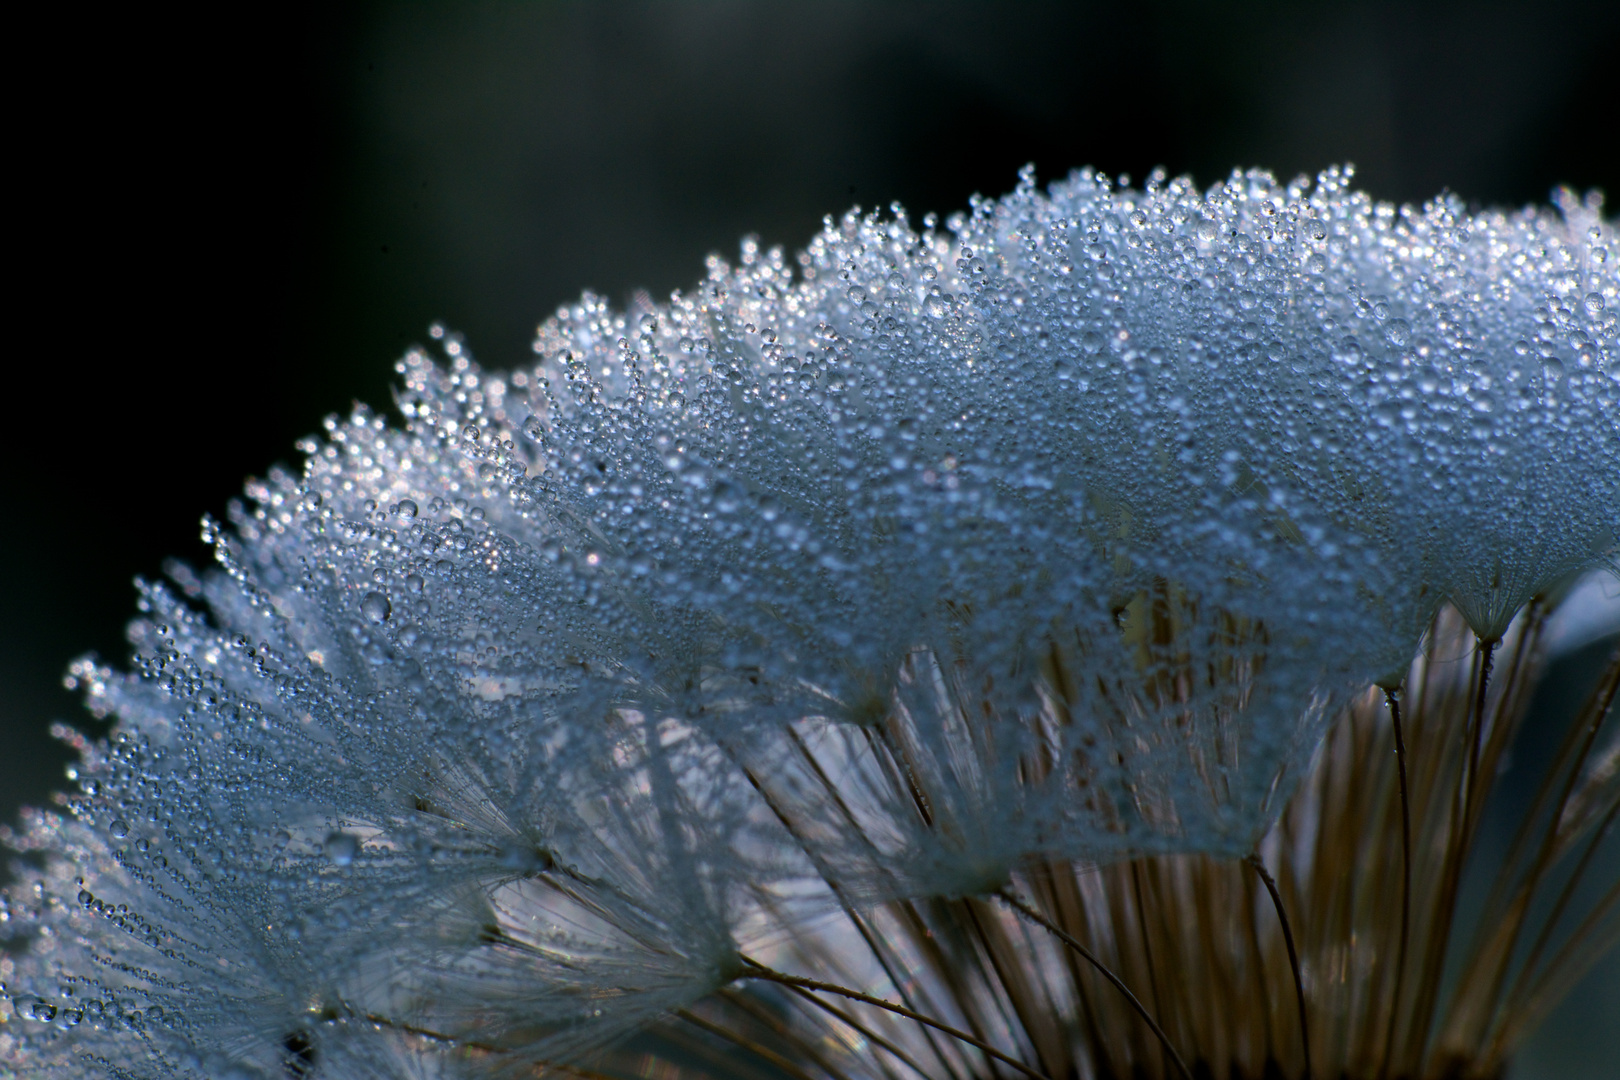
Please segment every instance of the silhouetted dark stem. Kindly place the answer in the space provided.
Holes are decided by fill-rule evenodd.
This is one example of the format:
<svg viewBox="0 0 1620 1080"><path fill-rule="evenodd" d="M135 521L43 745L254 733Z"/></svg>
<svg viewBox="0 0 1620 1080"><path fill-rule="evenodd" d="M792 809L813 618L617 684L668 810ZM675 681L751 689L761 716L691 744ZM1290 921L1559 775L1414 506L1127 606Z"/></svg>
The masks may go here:
<svg viewBox="0 0 1620 1080"><path fill-rule="evenodd" d="M1149 1026L1158 1039L1166 1054L1173 1060L1179 1071L1188 1080L1192 1080L1192 1074L1160 1026L1123 981L1077 939L1053 923L1009 887L999 893L1000 898L1022 915L1052 933L1080 955L1120 992L1138 1014Z"/></svg>
<svg viewBox="0 0 1620 1080"><path fill-rule="evenodd" d="M1142 897L1141 866L1140 861L1132 861L1131 866L1132 886L1139 931L1149 979L1149 989L1157 1011L1163 1011L1163 999L1159 990L1145 908ZM1168 1056L1168 1047L1164 1047L1166 1053Z"/></svg>
<svg viewBox="0 0 1620 1080"><path fill-rule="evenodd" d="M1400 930L1396 964L1396 975L1391 1004L1383 1059L1379 1072L1379 1078L1388 1078L1394 1052L1396 1027L1399 1016L1409 939L1411 888L1411 830L1408 782L1404 742L1397 690L1386 690L1386 700L1390 708L1398 772L1402 830L1402 885Z"/></svg>
<svg viewBox="0 0 1620 1080"><path fill-rule="evenodd" d="M1471 825L1475 814L1480 750L1483 734L1486 703L1495 649L1499 641L1480 641L1481 655L1481 669L1474 715L1474 721L1469 746L1468 776L1465 791L1463 818L1466 838L1471 832Z"/></svg>
<svg viewBox="0 0 1620 1080"><path fill-rule="evenodd" d="M1516 899L1515 921L1522 925L1534 891L1538 889L1546 871L1557 857L1564 838L1563 820L1571 798L1578 786L1589 755L1620 688L1620 650L1615 650L1570 733L1582 732L1573 761L1565 767L1562 753L1553 773L1564 771L1566 776L1561 792L1552 809L1542 844L1520 890L1522 899ZM1537 967L1552 934L1620 807L1618 802L1611 807L1562 891L1550 914L1543 920L1541 929L1509 993L1510 998L1517 998ZM1499 969L1490 1000L1495 1006L1507 973L1505 964ZM1493 1043L1492 1054L1498 1053L1500 1043Z"/></svg>
<svg viewBox="0 0 1620 1080"><path fill-rule="evenodd" d="M787 988L809 1003L833 1016L856 1031L874 1044L885 1050L912 1069L920 1077L929 1080L929 1074L904 1050L892 1042L879 1035L869 1027L861 1023L848 1013L819 998L813 993L801 987L791 986Z"/></svg>
<svg viewBox="0 0 1620 1080"><path fill-rule="evenodd" d="M748 1050L791 1076L804 1080L814 1080L809 1074L790 1060L762 1045L722 1026L711 1022L685 1008L675 1013L682 1019L705 1031Z"/></svg>
<svg viewBox="0 0 1620 1080"><path fill-rule="evenodd" d="M1037 1080L1051 1080L1051 1078L966 1032L892 1002L839 985L782 973L746 959L747 969L741 977L761 979L778 983L782 985L835 994L883 1009L933 1028L975 1047L990 1056Z"/></svg>
<svg viewBox="0 0 1620 1080"><path fill-rule="evenodd" d="M731 987L720 990L719 997L733 1007L740 1010L769 1030L774 1037L787 1043L799 1059L812 1063L830 1080L853 1080L831 1061L820 1047L792 1024L790 1020L754 995ZM793 990L796 994L805 992Z"/></svg>
<svg viewBox="0 0 1620 1080"><path fill-rule="evenodd" d="M1616 801L1608 810L1592 837L1549 914L1524 964L1524 971L1531 971L1538 965L1554 929L1561 919L1599 848L1602 844L1620 811L1620 801Z"/></svg>
<svg viewBox="0 0 1620 1080"><path fill-rule="evenodd" d="M1502 1037L1503 1044L1515 1041L1544 1014L1549 996L1562 996L1574 982L1578 981L1580 973L1620 941L1620 927L1594 941L1591 935L1620 903L1620 882L1616 882L1596 903L1585 919L1573 929L1558 952L1531 986L1526 1000L1517 1004L1513 1012L1511 1033Z"/></svg>
<svg viewBox="0 0 1620 1080"><path fill-rule="evenodd" d="M895 986L903 1004L911 1007L913 1003L892 963L883 951L878 941L846 896L835 874L815 855L813 847L802 835L796 823L778 803L768 787L762 783L752 770L744 766L731 747L726 747L726 752L738 766L775 816L817 868L885 974ZM875 853L856 816L849 808L821 764L804 744L798 735L790 730L789 734L809 767L813 770L856 835ZM935 1058L953 1080L960 1080L932 1032L925 1032L925 1038ZM907 1058L907 1063L916 1066Z"/></svg>
<svg viewBox="0 0 1620 1080"><path fill-rule="evenodd" d="M1295 985L1305 1066L1304 1079L1309 1080L1313 1075L1306 1003L1301 972L1294 939L1279 891L1274 880L1267 870L1258 854L1252 854L1246 860L1255 870L1266 887L1273 901L1282 929Z"/></svg>
<svg viewBox="0 0 1620 1080"><path fill-rule="evenodd" d="M1422 1039L1417 1049L1421 1064L1438 1001L1441 979L1453 929L1463 867L1471 847L1475 824L1477 770L1493 654L1498 642L1479 640L1477 689L1466 732L1469 746L1465 773L1460 774L1445 858L1438 909L1430 921L1427 970L1415 1002L1415 1019L1409 1030Z"/></svg>

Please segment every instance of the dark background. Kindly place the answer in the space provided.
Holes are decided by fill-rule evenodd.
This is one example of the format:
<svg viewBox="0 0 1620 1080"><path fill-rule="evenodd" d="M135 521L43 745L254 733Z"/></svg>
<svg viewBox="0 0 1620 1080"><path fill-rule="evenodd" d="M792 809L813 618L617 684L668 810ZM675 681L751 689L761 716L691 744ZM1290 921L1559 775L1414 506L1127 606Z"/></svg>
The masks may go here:
<svg viewBox="0 0 1620 1080"><path fill-rule="evenodd" d="M7 444L0 546L0 822L47 798L69 757L45 733L53 719L95 727L59 683L68 660L89 649L121 662L134 574L156 575L165 555L206 561L195 524L203 510L219 514L245 475L293 458L292 442L355 399L387 404L394 359L437 318L462 331L484 364L502 368L524 362L535 323L587 286L622 302L637 287L659 296L701 277L703 256L751 232L791 248L809 239L825 213L901 200L915 213L963 208L970 193L1002 194L1027 160L1045 182L1085 163L1140 179L1157 163L1210 184L1236 165L1265 165L1285 177L1353 160L1360 184L1381 198L1420 201L1446 187L1486 205L1544 200L1554 182L1620 191L1615 152L1620 126L1620 3L1124 3L668 3L236 6L201 17L145 9L70 15L12 40L12 53L34 73L13 78L9 149L12 340L3 378Z"/></svg>

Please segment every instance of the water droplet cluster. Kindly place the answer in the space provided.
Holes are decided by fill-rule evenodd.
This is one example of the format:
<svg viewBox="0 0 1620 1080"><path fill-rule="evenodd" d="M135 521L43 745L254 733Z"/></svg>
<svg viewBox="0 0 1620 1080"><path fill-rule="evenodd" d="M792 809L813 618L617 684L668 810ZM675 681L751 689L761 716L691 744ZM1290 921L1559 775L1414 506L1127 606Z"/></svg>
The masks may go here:
<svg viewBox="0 0 1620 1080"><path fill-rule="evenodd" d="M1436 607L1449 601L1490 641L1531 597L1613 553L1620 526L1620 260L1598 203L1560 191L1556 210L1472 213L1447 196L1418 209L1373 202L1335 169L1285 185L1252 170L1206 190L1156 174L1138 191L1083 170L1041 192L1027 170L1013 194L917 230L900 208L834 218L796 258L747 240L735 266L713 257L701 286L624 313L589 295L540 326L531 369L489 374L444 327L401 361L403 428L360 408L302 445L305 469L251 482L227 525L205 522L220 569L143 585L129 673L81 660L68 679L119 726L107 745L86 743L71 815L38 814L13 844L51 857L4 901L5 932L31 942L8 981L10 1058L139 1076L398 1076L420 1045L541 1061L584 1052L734 979L739 949L828 904L983 893L1027 857L1099 860L1162 851L1247 852L1276 815L1330 718L1349 695L1404 668Z"/></svg>

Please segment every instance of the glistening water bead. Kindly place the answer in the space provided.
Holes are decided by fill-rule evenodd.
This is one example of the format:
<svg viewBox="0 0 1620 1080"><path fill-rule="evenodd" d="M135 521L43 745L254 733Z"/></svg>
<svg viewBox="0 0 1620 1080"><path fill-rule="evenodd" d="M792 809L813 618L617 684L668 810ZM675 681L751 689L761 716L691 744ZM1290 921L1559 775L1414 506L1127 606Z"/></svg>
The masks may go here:
<svg viewBox="0 0 1620 1080"><path fill-rule="evenodd" d="M381 623L386 621L391 613L391 605L386 596L378 592L369 592L361 602L361 611L365 618L374 623Z"/></svg>
<svg viewBox="0 0 1620 1080"><path fill-rule="evenodd" d="M926 1058L925 1076L1013 1066L1113 1052L1055 1005L1039 1043L987 1018L982 1039L951 1025L800 1038L781 1010L825 982L757 982L826 925L879 926L887 911L968 912L983 935L993 899L1034 870L1184 852L1240 860L1273 828L1331 720L1370 685L1399 686L1436 611L1451 604L1482 642L1496 643L1528 602L1613 555L1620 507L1615 233L1596 200L1558 192L1556 209L1471 213L1451 195L1417 208L1373 202L1335 169L1286 184L1253 170L1206 189L1156 173L1137 191L1085 169L1041 192L1027 171L1012 194L916 230L901 209L834 217L800 254L745 243L737 266L713 256L697 288L622 313L589 294L541 326L531 369L487 373L443 326L402 359L401 427L361 407L302 445L304 468L250 483L228 526L206 523L220 565L199 587L144 583L128 673L82 659L69 674L95 714L118 720L106 744L69 736L84 758L69 813L37 812L11 844L37 856L4 901L8 1014L0 1061L33 1074L185 1078L478 1076L595 1056L682 1018L701 1039L782 1039L777 1058L814 1075L887 1076L877 1050ZM914 986L876 934L847 933L851 979L903 996ZM69 998L117 1004L70 1028L57 1021ZM1298 1055L1288 1014L1256 1054ZM740 1000L753 1018L717 1028L714 1009ZM1131 1067L1170 1068L1153 1043Z"/></svg>

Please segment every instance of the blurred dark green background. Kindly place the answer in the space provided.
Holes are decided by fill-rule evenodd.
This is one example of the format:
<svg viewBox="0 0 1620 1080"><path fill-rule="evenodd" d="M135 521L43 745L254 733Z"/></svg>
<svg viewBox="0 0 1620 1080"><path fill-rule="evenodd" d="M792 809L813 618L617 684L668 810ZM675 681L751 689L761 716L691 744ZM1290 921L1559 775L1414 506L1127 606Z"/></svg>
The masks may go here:
<svg viewBox="0 0 1620 1080"><path fill-rule="evenodd" d="M133 574L156 574L165 555L205 560L195 525L336 409L389 401L392 360L436 318L460 330L488 366L523 363L535 323L587 286L621 301L639 287L657 296L698 279L707 251L732 251L745 232L792 247L810 238L824 213L903 200L914 212L963 208L970 193L1001 194L1030 159L1046 181L1084 163L1141 178L1156 163L1210 183L1236 165L1265 165L1286 176L1350 159L1365 187L1382 198L1419 201L1447 187L1481 204L1542 200L1555 182L1620 191L1616 162L1620 3L1543 0L1533 3L627 3L238 5L201 15L131 7L113 13L64 8L12 42L33 73L12 76L10 169L14 340L4 376L14 466L6 471L0 569L0 821L47 797L68 757L45 734L55 718L94 727L58 681L69 659L87 649L121 661ZM1613 979L1596 1015L1620 1029Z"/></svg>

